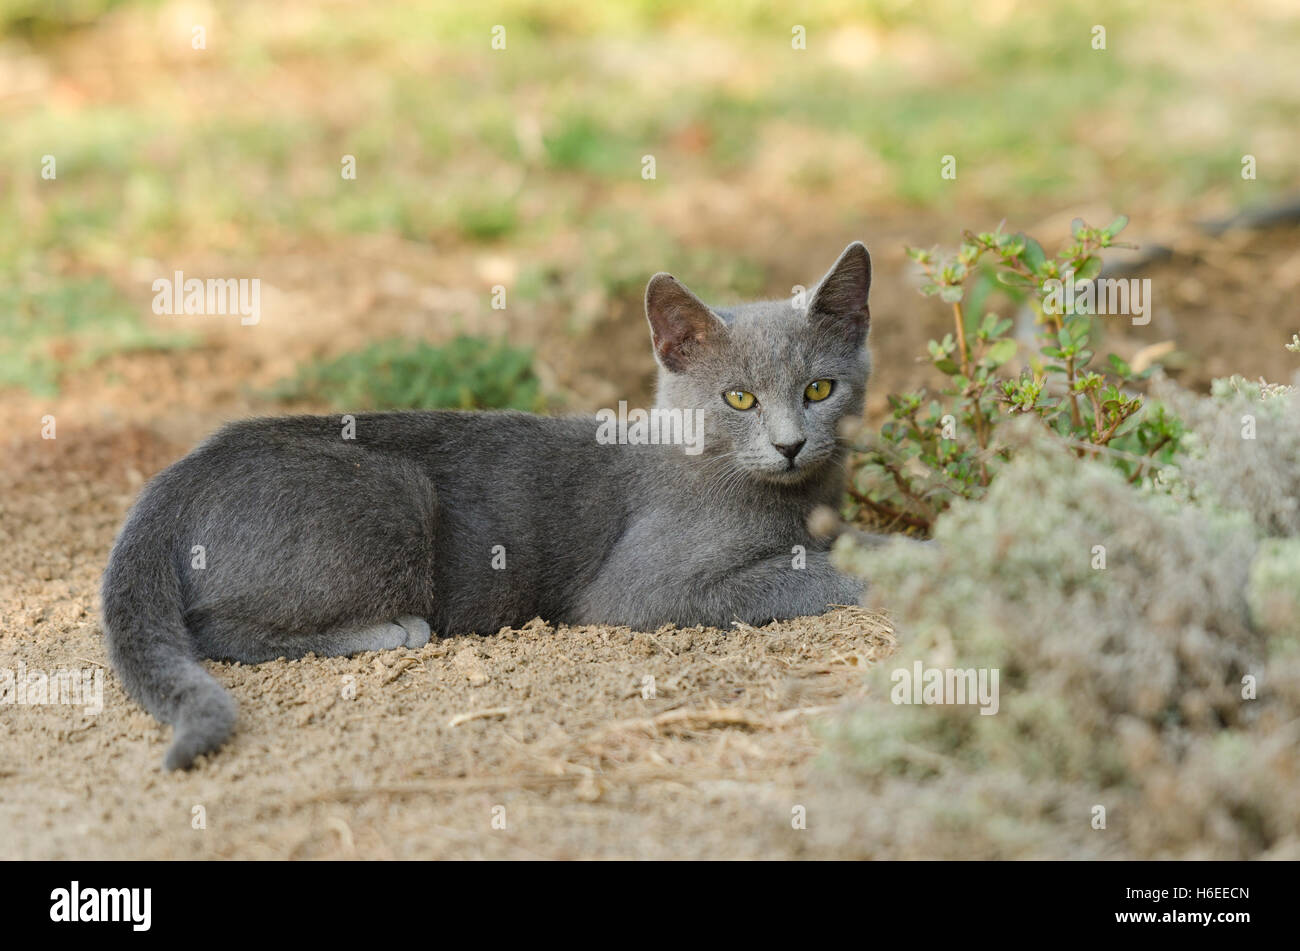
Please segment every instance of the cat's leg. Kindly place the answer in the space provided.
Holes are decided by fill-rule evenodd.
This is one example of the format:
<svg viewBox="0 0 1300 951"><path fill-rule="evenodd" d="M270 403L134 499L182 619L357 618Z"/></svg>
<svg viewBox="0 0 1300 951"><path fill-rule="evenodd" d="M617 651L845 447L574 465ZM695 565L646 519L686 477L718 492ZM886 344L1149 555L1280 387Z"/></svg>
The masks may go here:
<svg viewBox="0 0 1300 951"><path fill-rule="evenodd" d="M813 550L800 560L784 554L763 558L707 580L662 576L606 576L599 585L594 585L575 619L577 623L615 623L650 631L665 623L687 626L702 624L726 629L736 621L755 625L802 616L820 615L840 605L858 604L865 588L862 581L842 574L831 565L826 552Z"/></svg>
<svg viewBox="0 0 1300 951"><path fill-rule="evenodd" d="M310 652L325 656L345 656L363 652L389 650L401 648L419 649L428 644L432 633L429 624L424 619L413 616L402 616L391 622L380 623L359 628L336 631L310 639L301 639L294 645L301 650L310 643Z"/></svg>
<svg viewBox="0 0 1300 951"><path fill-rule="evenodd" d="M432 632L429 624L425 619L413 616L403 616L397 618L395 623L404 629L405 635L404 646L416 649L424 647L430 641Z"/></svg>
<svg viewBox="0 0 1300 951"><path fill-rule="evenodd" d="M697 587L690 596L694 609L720 626L727 626L733 619L755 625L802 616L820 615L839 606L858 605L864 592L864 583L859 579L844 575L832 566L825 551L808 551L803 566L795 568L791 557L783 554L750 564L711 584Z"/></svg>
<svg viewBox="0 0 1300 951"><path fill-rule="evenodd" d="M349 630L332 633L319 638L319 644L312 652L327 656L345 656L363 652L388 650L406 647L408 632L396 622L378 624L357 630Z"/></svg>
<svg viewBox="0 0 1300 951"><path fill-rule="evenodd" d="M376 624L358 629L344 630L327 634L315 639L312 652L325 656L344 656L363 652L388 650L402 648L421 648L429 642L431 635L430 625L424 619L413 616L402 616L391 622Z"/></svg>
<svg viewBox="0 0 1300 951"><path fill-rule="evenodd" d="M755 625L802 616L820 615L839 606L858 605L864 592L864 583L860 579L844 575L832 566L826 552L809 550L801 567L795 567L792 557L783 554L751 563L710 584L695 586L687 595L687 610L693 610L722 628L736 620Z"/></svg>
<svg viewBox="0 0 1300 951"><path fill-rule="evenodd" d="M282 656L343 655L364 651L424 646L429 639L439 522L436 490L419 466L402 459L372 454L353 446L300 445L292 455L277 451L229 475L221 497L200 499L196 504L206 506L200 526L189 533L207 550L204 568L183 570L181 579L187 603L186 622L203 656L253 663Z"/></svg>
<svg viewBox="0 0 1300 951"><path fill-rule="evenodd" d="M209 656L249 663L260 663L281 657L298 658L310 653L320 656L348 656L359 653L407 648L417 649L426 645L431 637L431 628L424 619L413 616L404 616L392 621L316 634L284 637L230 623L208 623L203 628L205 653Z"/></svg>

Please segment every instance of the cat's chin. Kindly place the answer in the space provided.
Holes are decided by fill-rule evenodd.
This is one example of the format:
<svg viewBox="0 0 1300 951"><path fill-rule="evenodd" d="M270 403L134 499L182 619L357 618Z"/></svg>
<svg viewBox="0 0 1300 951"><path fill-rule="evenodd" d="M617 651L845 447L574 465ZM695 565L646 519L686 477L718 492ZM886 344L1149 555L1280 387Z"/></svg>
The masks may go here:
<svg viewBox="0 0 1300 951"><path fill-rule="evenodd" d="M757 480L774 485L790 487L798 485L808 480L821 469L821 465L815 463L807 465L800 465L793 468L780 468L753 470L752 474Z"/></svg>

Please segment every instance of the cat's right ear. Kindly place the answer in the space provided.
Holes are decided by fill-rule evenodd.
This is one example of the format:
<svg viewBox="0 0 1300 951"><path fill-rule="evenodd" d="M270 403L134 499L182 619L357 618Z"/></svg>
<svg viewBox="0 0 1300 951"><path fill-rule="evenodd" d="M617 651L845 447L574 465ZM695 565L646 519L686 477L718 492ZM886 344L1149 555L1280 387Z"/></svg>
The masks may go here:
<svg viewBox="0 0 1300 951"><path fill-rule="evenodd" d="M714 336L726 332L726 324L683 285L669 274L661 272L652 277L647 286L645 304L656 358L663 367L671 372L682 372L697 352Z"/></svg>

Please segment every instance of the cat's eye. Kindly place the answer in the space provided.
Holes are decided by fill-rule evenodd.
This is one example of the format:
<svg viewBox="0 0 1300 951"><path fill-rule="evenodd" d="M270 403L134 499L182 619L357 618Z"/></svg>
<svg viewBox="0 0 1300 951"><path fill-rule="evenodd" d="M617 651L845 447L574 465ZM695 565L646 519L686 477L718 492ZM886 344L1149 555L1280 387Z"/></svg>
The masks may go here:
<svg viewBox="0 0 1300 951"><path fill-rule="evenodd" d="M725 401L733 408L742 411L751 409L756 404L756 398L752 393L740 390L730 390L723 393Z"/></svg>
<svg viewBox="0 0 1300 951"><path fill-rule="evenodd" d="M826 379L821 379L811 383L805 388L804 395L807 400L815 402L825 400L831 393L833 389L833 381Z"/></svg>

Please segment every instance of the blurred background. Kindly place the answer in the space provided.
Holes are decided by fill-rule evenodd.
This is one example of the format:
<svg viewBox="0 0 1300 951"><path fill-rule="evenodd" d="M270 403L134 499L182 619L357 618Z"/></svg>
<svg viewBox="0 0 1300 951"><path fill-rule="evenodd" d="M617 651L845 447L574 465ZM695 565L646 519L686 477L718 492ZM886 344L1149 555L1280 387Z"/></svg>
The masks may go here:
<svg viewBox="0 0 1300 951"><path fill-rule="evenodd" d="M928 382L924 340L949 326L946 306L918 295L903 245L956 244L963 229L1027 229L1053 251L1077 214L1098 225L1129 214L1128 240L1169 249L1140 273L1154 280L1151 325L1108 324L1105 348L1121 354L1171 340L1170 370L1194 388L1231 371L1283 380L1291 371L1281 345L1297 327L1300 235L1293 225L1213 234L1201 225L1244 208L1280 208L1300 187L1300 6L1293 0L1210 1L864 0L788 5L751 0L594 2L205 2L0 0L0 387L18 413L57 412L72 425L147 424L189 444L222 418L292 409L486 405L576 411L650 398L654 371L642 309L643 284L654 271L670 270L710 302L789 295L794 284L813 284L849 240L864 239L875 257L872 337L877 367L870 412L879 417L886 392ZM261 322L245 327L236 316L154 316L152 281L179 271L189 278L260 278ZM956 159L956 179L940 176L944 155ZM1255 178L1243 178L1243 156L1254 156Z"/></svg>

